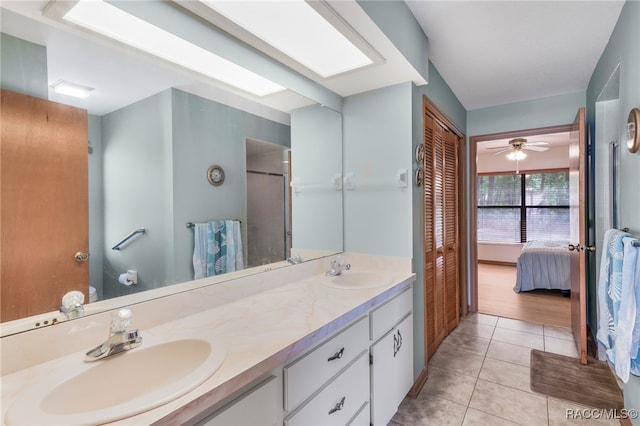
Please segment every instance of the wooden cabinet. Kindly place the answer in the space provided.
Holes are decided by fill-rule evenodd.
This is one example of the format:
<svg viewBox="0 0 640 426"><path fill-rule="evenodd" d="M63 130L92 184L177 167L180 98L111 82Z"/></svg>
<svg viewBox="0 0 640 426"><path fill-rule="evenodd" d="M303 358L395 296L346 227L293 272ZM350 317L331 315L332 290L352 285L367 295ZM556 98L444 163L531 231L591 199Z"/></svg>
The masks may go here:
<svg viewBox="0 0 640 426"><path fill-rule="evenodd" d="M440 121L430 114L425 103L424 120L424 157L423 161L424 173L423 195L424 207L424 254L425 318L426 347L428 359L432 356L443 339L458 325L460 313L459 270L459 228L458 151L459 138Z"/></svg>
<svg viewBox="0 0 640 426"><path fill-rule="evenodd" d="M373 343L370 349L371 389L371 424L375 426L380 425L387 425L413 384L413 321L411 292L407 291L400 295L371 314L372 325L377 319L378 323L384 318L387 323L391 323L390 328L385 335ZM389 312L397 314L392 317Z"/></svg>

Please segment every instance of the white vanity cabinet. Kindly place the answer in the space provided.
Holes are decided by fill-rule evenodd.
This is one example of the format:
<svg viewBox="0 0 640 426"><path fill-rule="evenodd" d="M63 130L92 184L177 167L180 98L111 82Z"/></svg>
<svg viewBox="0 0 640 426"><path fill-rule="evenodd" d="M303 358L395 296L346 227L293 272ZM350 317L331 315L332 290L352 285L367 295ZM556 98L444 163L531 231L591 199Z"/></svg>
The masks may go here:
<svg viewBox="0 0 640 426"><path fill-rule="evenodd" d="M197 424L198 426L269 425L298 426L386 426L413 384L413 319L412 315L413 297L412 287L408 286L405 290L381 305L374 308L319 343L271 372L271 376L244 392Z"/></svg>
<svg viewBox="0 0 640 426"><path fill-rule="evenodd" d="M388 424L398 407L413 385L413 331L412 294L410 289L370 313L372 339L373 343L370 348L371 392L371 424L375 426Z"/></svg>
<svg viewBox="0 0 640 426"><path fill-rule="evenodd" d="M279 407L279 398L281 387L281 382L277 376L271 376L244 392L236 398L199 422L195 423L196 426L276 426L280 424L281 414Z"/></svg>

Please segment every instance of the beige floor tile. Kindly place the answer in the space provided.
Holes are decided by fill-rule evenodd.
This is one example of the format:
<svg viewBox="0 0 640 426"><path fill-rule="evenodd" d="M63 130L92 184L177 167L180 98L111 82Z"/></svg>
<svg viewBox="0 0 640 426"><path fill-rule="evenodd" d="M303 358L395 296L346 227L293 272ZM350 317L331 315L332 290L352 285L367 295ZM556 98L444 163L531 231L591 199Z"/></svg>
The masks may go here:
<svg viewBox="0 0 640 426"><path fill-rule="evenodd" d="M492 340L536 349L543 350L544 346L544 339L543 335L530 333L502 328L496 327Z"/></svg>
<svg viewBox="0 0 640 426"><path fill-rule="evenodd" d="M528 367L530 366L531 352L531 348L506 343L493 340L490 344L487 353L487 358L497 359L503 361L509 362Z"/></svg>
<svg viewBox="0 0 640 426"><path fill-rule="evenodd" d="M569 401L565 401L549 397L548 400L549 426L568 426L585 425L594 426L619 425L619 419L611 418L615 413L605 411L597 409L588 408Z"/></svg>
<svg viewBox="0 0 640 426"><path fill-rule="evenodd" d="M569 340L573 342L574 340L573 334L571 328L567 327L560 327L548 325L544 325L544 333L545 337L551 337L560 339Z"/></svg>
<svg viewBox="0 0 640 426"><path fill-rule="evenodd" d="M494 316L480 313L476 313L466 317L464 320L466 321L475 322L483 324L495 326L497 322L499 317Z"/></svg>
<svg viewBox="0 0 640 426"><path fill-rule="evenodd" d="M468 405L476 383L477 378L435 367L429 367L428 372L428 379L419 395L418 399L427 399L433 397L437 397L461 404Z"/></svg>
<svg viewBox="0 0 640 426"><path fill-rule="evenodd" d="M470 321L462 321L451 334L462 334L489 339L491 339L495 329L495 326L476 322Z"/></svg>
<svg viewBox="0 0 640 426"><path fill-rule="evenodd" d="M461 333L452 333L445 338L444 342L450 345L472 352L482 355L485 355L489 346L490 339L488 339Z"/></svg>
<svg viewBox="0 0 640 426"><path fill-rule="evenodd" d="M406 426L429 426L433 425L444 426L461 426L467 408L466 405L459 404L443 399L435 397L425 399L405 399L391 421Z"/></svg>
<svg viewBox="0 0 640 426"><path fill-rule="evenodd" d="M502 385L528 392L532 392L530 388L530 368L508 362L487 358L484 362L479 377L479 379L490 381Z"/></svg>
<svg viewBox="0 0 640 426"><path fill-rule="evenodd" d="M511 421L494 416L472 408L469 408L466 413L463 423L463 426L509 426L518 425L520 424Z"/></svg>
<svg viewBox="0 0 640 426"><path fill-rule="evenodd" d="M513 319L507 318L500 318L497 323L497 327L502 328L535 334L543 335L543 325L520 320Z"/></svg>
<svg viewBox="0 0 640 426"><path fill-rule="evenodd" d="M489 414L518 423L525 425L533 425L538 426L547 424L547 402L545 397L522 391L483 380L478 380L469 407L477 409Z"/></svg>
<svg viewBox="0 0 640 426"><path fill-rule="evenodd" d="M446 343L442 343L434 355L429 362L429 367L435 367L463 374L470 376L477 377L480 371L484 358L484 356L455 347Z"/></svg>
<svg viewBox="0 0 640 426"><path fill-rule="evenodd" d="M579 357L578 351L576 346L574 342L572 341L550 337L545 337L544 339L545 347L544 351L572 357Z"/></svg>

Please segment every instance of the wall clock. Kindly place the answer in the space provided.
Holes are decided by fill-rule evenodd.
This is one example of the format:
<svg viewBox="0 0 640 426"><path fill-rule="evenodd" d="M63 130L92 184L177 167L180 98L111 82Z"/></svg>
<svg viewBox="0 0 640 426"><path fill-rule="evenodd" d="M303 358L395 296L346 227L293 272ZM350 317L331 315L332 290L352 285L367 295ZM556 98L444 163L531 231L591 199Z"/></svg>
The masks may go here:
<svg viewBox="0 0 640 426"><path fill-rule="evenodd" d="M207 178L210 184L215 186L219 186L223 184L225 177L224 169L217 165L213 165L207 169Z"/></svg>
<svg viewBox="0 0 640 426"><path fill-rule="evenodd" d="M627 123L627 147L631 153L636 153L640 148L640 109L634 108L630 111Z"/></svg>

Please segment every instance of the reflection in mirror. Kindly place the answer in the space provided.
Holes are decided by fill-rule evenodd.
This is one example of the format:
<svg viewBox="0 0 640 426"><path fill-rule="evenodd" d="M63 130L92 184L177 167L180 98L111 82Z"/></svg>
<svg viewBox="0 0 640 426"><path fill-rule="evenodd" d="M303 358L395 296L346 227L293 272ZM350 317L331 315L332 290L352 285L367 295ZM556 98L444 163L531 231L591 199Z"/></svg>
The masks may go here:
<svg viewBox="0 0 640 426"><path fill-rule="evenodd" d="M38 199L38 183L48 179L48 169L79 172L86 192L75 203L67 201L66 211L83 216L61 240L29 243L25 232L4 232L21 222L9 222L2 210L2 336L61 321L65 316L56 312L66 291L81 290L92 302L89 314L118 306L111 299L120 296L123 304L144 300L127 296L144 292L151 297L169 294L159 289L170 284L191 282L194 278L196 225L212 222L213 240L206 243L213 247L223 237L229 246L223 258L205 251L206 275L237 270L228 277L265 271L267 265L286 265L286 258L311 259L343 251L341 178L342 170L341 115L288 90L263 97L251 96L108 40L45 19L39 11L46 2L2 2L2 85L3 91L2 166L5 171L8 122L4 114L5 104L20 105L24 113L42 99L81 109L70 128L80 132L84 164L66 162L69 158L43 153L53 139L41 140L38 155L28 153L25 158L46 157L47 170L24 169L9 180L2 176L2 206L15 195L21 200ZM49 229L62 229L61 221L55 218L53 202L25 215L33 229L47 222ZM77 99L55 93L50 86L62 78L94 89L87 99ZM29 259L19 267L7 269L9 252L16 252L28 246ZM209 171L212 165L220 166L225 178L219 186ZM74 261L74 252L90 252L88 263ZM61 264L70 260L71 276L63 277ZM77 246L61 249L63 240L78 241ZM11 94L28 95L26 103L15 101ZM114 246L140 228L144 229L113 250ZM17 204L12 204L12 218L22 216ZM207 263L225 262L226 266L217 271ZM27 176L33 176L37 182L26 191ZM9 186L18 182L18 191L8 192ZM174 284L175 291L182 291L183 286ZM35 127L22 122L26 129Z"/></svg>

